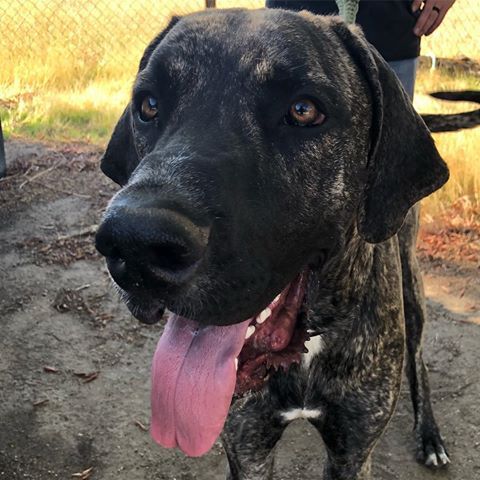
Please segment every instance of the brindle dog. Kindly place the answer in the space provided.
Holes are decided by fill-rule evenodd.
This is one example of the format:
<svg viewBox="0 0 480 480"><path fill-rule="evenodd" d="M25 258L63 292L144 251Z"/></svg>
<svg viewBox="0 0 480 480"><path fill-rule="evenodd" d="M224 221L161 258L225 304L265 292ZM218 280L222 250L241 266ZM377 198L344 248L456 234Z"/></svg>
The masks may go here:
<svg viewBox="0 0 480 480"><path fill-rule="evenodd" d="M398 399L404 363L412 391L418 458L429 467L450 463L433 415L421 344L425 310L421 277L415 255L418 215L417 202L445 184L449 174L426 127L391 70L358 30L337 19L277 10L206 11L175 20L145 50L133 89L132 100L121 117L102 160L102 171L122 186L109 205L95 242L132 314L148 324L160 320L165 308L171 312L155 355L153 367L152 434L162 446L178 446L191 456L206 453L221 432L228 459L230 479L267 479L272 475L273 450L289 421L305 417L320 431L328 453L324 479L370 479L370 458L375 445L390 420Z"/></svg>

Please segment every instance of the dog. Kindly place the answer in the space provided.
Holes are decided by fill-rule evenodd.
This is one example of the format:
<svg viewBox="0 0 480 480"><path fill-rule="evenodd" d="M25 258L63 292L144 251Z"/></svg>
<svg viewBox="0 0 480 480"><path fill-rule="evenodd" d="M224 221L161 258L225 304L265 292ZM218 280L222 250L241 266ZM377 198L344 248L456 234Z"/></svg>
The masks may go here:
<svg viewBox="0 0 480 480"><path fill-rule="evenodd" d="M456 114L423 114L422 118L431 132L450 132L477 127L480 123L480 108L473 111ZM464 101L480 103L480 92L476 91L467 90L458 92L447 92L449 91L431 93L432 97L444 100L453 101Z"/></svg>
<svg viewBox="0 0 480 480"><path fill-rule="evenodd" d="M355 26L349 26L336 17L321 17L305 12L237 9L202 12L174 19L150 44L141 59L131 98L114 131L100 165L104 173L122 187L109 204L96 236L96 247L105 258L112 279L133 315L146 324L160 321L166 308L170 314L152 362L152 437L164 447L178 447L191 457L207 453L219 435L226 450L229 480L271 478L275 446L287 425L297 418L305 418L320 432L328 453L323 478L331 480L370 479L372 451L394 412L405 366L414 407L417 456L426 466L444 466L450 461L433 414L421 343L425 312L422 282L415 254L419 201L442 186L450 175L426 127L390 68Z"/></svg>

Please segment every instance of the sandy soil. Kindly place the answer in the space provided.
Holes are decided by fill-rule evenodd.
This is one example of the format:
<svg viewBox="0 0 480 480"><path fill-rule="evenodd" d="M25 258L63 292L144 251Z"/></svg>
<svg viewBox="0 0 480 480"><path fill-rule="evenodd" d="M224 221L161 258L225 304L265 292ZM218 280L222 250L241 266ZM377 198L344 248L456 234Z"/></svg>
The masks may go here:
<svg viewBox="0 0 480 480"><path fill-rule="evenodd" d="M161 449L152 442L147 431L149 418L149 373L151 357L161 330L160 326L141 326L132 318L111 289L104 265L92 247L92 235L102 210L115 188L98 170L98 152L86 146L60 146L30 145L12 141L7 144L10 176L0 182L0 479L47 479L212 480L224 478L226 459L219 444L202 459L189 459L175 451ZM383 480L480 479L480 409L478 405L480 390L480 279L478 264L440 261L433 255L423 261L430 319L425 339L434 406L453 462L449 468L435 474L414 462L411 407L406 383L395 416L374 454L374 478ZM299 421L288 428L277 450L275 479L289 480L321 478L324 449L316 431L306 423Z"/></svg>

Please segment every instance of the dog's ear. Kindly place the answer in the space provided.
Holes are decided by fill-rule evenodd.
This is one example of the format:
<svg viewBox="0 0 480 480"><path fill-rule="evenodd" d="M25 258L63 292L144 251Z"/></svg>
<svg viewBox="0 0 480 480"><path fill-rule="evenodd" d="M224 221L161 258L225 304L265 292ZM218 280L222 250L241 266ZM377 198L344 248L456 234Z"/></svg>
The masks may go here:
<svg viewBox="0 0 480 480"><path fill-rule="evenodd" d="M126 184L131 174L139 162L139 157L136 150L133 135L133 131L131 105L129 104L122 114L114 130L105 152L101 159L101 168L102 172L118 184L122 186ZM152 40L145 50L140 61L138 73L146 67L153 52L166 35L181 18L174 16L164 30Z"/></svg>
<svg viewBox="0 0 480 480"><path fill-rule="evenodd" d="M100 164L102 172L116 183L122 186L126 184L128 179L138 163L138 156L134 145L132 129L132 123L130 103L125 109L115 127Z"/></svg>
<svg viewBox="0 0 480 480"><path fill-rule="evenodd" d="M139 72L143 70L146 66L153 52L156 48L161 42L167 34L178 22L182 17L178 16L173 16L170 21L166 28L155 37L150 43L145 50L140 61L139 66Z"/></svg>
<svg viewBox="0 0 480 480"><path fill-rule="evenodd" d="M372 113L371 138L367 184L358 214L358 231L366 241L373 243L384 241L396 233L401 227L408 210L417 202L442 186L449 178L448 168L440 156L429 131L419 114L416 113L408 96L394 73L376 50L366 40L358 27L351 27L340 21L333 21L333 27L366 79L371 91Z"/></svg>

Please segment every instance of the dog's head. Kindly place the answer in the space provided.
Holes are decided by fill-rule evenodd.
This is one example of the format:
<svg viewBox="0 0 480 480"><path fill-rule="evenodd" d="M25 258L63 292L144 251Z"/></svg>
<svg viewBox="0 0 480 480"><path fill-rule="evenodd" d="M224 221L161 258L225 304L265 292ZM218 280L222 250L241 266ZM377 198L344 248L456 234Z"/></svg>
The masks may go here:
<svg viewBox="0 0 480 480"><path fill-rule="evenodd" d="M300 353L305 337L296 326L310 268L320 268L325 259L340 252L348 236L357 231L368 242L382 242L397 233L410 206L445 183L448 173L421 118L416 114L394 74L354 27L349 27L337 19L276 10L203 12L175 20L149 45L141 61L130 102L117 125L102 161L102 170L123 187L110 203L97 236L97 247L107 259L109 270L135 316L148 323L159 319L165 306L173 313L159 344L154 365L154 381L177 392L198 389L197 429L183 429L164 418L163 433L155 433L168 446L179 444L190 454L203 453L220 431L235 384L235 358L240 355L240 370L246 389L262 384L270 365L287 364ZM176 399L155 394L165 413L178 409ZM206 389L219 388L221 404ZM214 401L216 413L204 417ZM197 388L185 377L197 376Z"/></svg>

